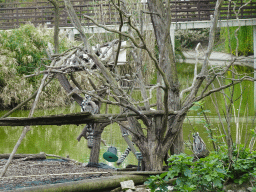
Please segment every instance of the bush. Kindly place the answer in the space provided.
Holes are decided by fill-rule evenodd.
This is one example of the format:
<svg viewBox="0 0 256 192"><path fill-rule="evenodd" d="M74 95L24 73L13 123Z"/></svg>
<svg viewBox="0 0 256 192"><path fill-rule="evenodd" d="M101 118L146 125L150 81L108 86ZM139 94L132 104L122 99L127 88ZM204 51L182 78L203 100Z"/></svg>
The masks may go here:
<svg viewBox="0 0 256 192"><path fill-rule="evenodd" d="M0 68L0 97L5 107L12 106L30 97L37 88L40 82L41 76L29 78L24 78L23 75L31 74L37 69L43 69L44 65L48 65L49 61L42 58L47 58L46 49L47 43L49 42L53 44L53 30L49 30L44 26L35 27L31 24L26 24L17 29L6 31L0 31L0 61L1 59ZM60 105L64 105L66 101L65 99L66 95L65 92L60 92L60 86L58 90L58 81L49 85L45 89L47 93L42 95L42 97L45 101L39 105L46 107ZM70 42L64 33L59 35L60 41L60 52L68 49L74 45L74 42ZM58 102L55 101L56 98L50 98L54 96L59 95L60 98Z"/></svg>
<svg viewBox="0 0 256 192"><path fill-rule="evenodd" d="M167 183L168 180L177 177L175 183L174 189L178 191L223 191L223 186L224 182L229 182L241 184L244 183L249 182L251 178L255 179L256 173L256 152L250 153L249 149L245 149L241 146L233 151L233 161L230 165L228 161L227 150L217 152L213 152L208 156L206 158L202 158L197 161L193 161L193 157L185 154L174 155L168 160L170 165L169 171L161 175L154 176L150 176L149 180L144 184L148 185L152 192L155 191L166 191Z"/></svg>

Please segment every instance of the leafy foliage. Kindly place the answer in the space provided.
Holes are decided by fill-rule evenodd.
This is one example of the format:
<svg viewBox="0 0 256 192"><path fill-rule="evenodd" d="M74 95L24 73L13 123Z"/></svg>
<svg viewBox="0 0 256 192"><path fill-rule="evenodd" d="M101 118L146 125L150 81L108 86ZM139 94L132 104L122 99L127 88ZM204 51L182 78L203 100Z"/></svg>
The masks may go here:
<svg viewBox="0 0 256 192"><path fill-rule="evenodd" d="M185 154L174 155L168 160L170 165L169 171L161 175L151 176L145 184L150 188L152 192L157 191L166 191L168 179L176 178L174 189L178 191L213 191L211 192L219 191L223 191L223 186L224 182L232 182L240 184L248 182L252 179L256 179L256 152L250 153L249 149L245 149L242 145L238 148L233 150L233 156L234 154L233 163L230 165L228 162L227 150L224 147L224 151L213 152L208 156L206 158L202 158L197 161L193 161L193 157Z"/></svg>
<svg viewBox="0 0 256 192"><path fill-rule="evenodd" d="M41 77L24 78L23 75L32 73L37 69L43 67L50 62L45 59L47 55L45 50L48 42L53 43L53 30L49 30L44 26L35 27L31 24L26 24L17 29L6 31L1 31L0 34L0 97L2 100L4 106L12 106L24 100L31 96L36 89ZM65 98L66 94L55 87L59 86L57 81L53 84L51 84L45 88L46 92L42 97L45 101L40 104L46 107L49 106L64 105L66 102ZM60 51L66 50L75 44L69 40L64 33L59 35L60 41ZM51 95L59 95L60 100L56 103L56 98L51 98Z"/></svg>
<svg viewBox="0 0 256 192"><path fill-rule="evenodd" d="M190 30L177 30L175 35L177 40L177 41L182 48L192 48L196 46L198 43L200 39L200 41L204 40L208 40L209 34L209 29L192 29Z"/></svg>

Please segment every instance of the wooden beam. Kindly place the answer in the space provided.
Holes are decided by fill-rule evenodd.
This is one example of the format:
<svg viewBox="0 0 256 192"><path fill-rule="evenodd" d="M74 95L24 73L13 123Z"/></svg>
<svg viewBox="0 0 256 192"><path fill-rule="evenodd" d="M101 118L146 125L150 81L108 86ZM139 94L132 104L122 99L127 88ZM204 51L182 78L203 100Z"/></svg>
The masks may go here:
<svg viewBox="0 0 256 192"><path fill-rule="evenodd" d="M131 112L122 114L96 114L92 115L91 113L87 112L80 112L82 113L68 114L54 115L50 116L34 117L27 118L23 117L16 117L0 118L0 126L20 126L47 125L60 125L75 124L75 125L91 123L102 123L120 121L126 121L128 116L129 117L135 117L139 119L141 117L136 114ZM160 116L164 114L164 113L163 109L158 111L141 111L141 114L151 117L156 116ZM174 115L178 113L175 111L169 111L169 115Z"/></svg>

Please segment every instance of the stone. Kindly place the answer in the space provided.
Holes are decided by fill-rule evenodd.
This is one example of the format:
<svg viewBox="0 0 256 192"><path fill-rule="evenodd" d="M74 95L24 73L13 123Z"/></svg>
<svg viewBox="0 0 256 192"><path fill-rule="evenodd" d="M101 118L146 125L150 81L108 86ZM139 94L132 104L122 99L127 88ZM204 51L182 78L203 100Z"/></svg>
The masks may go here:
<svg viewBox="0 0 256 192"><path fill-rule="evenodd" d="M174 187L172 186L167 186L168 191L173 191L174 189ZM157 188L156 191L161 189L159 188Z"/></svg>
<svg viewBox="0 0 256 192"><path fill-rule="evenodd" d="M130 180L126 181L120 182L122 190L131 189L135 190L135 186L133 180Z"/></svg>
<svg viewBox="0 0 256 192"><path fill-rule="evenodd" d="M173 191L174 189L174 187L173 186L169 186L166 188L170 191Z"/></svg>
<svg viewBox="0 0 256 192"><path fill-rule="evenodd" d="M150 192L150 189L140 188L136 188L136 190L134 191L139 192Z"/></svg>

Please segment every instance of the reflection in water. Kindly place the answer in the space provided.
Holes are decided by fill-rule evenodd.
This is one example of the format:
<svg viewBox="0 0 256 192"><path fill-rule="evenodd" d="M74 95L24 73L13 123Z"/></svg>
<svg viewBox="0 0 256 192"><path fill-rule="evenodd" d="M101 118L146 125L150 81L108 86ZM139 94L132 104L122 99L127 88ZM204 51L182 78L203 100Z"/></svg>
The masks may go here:
<svg viewBox="0 0 256 192"><path fill-rule="evenodd" d="M33 126L26 136L16 153L37 153L44 152L48 154L53 154L66 157L68 154L73 159L78 161L87 163L89 161L90 151L87 147L86 139L82 139L79 143L76 139L85 125L64 125L62 126ZM115 163L110 163L103 159L103 153L106 152L109 146L113 146L117 148L117 155L119 158L128 146L122 137L119 126L115 123L105 128L102 135L102 139L106 141L107 146L104 146L101 142L100 158L100 162L108 164L108 165L118 167ZM23 127L0 127L0 153L11 153L22 131ZM194 130L198 131L208 147L211 151L211 141L209 140L203 124L198 117L189 117L189 122L187 119L183 126L184 140L188 140L188 135ZM40 112L38 109L36 116L50 115L64 113L69 113L70 111L61 109L63 110L49 110L45 113L46 109ZM133 153L130 153L124 162L119 167L124 167L128 164L137 164L137 161ZM219 124L217 118L211 118L212 128L216 128L217 128ZM20 111L12 116L26 116L27 112ZM235 138L235 123L233 123L232 129L232 133ZM251 123L246 129L251 129ZM186 153L191 153L187 148ZM5 114L2 111L0 115ZM216 129L213 131L218 132L218 130ZM242 119L240 122L242 126Z"/></svg>
<svg viewBox="0 0 256 192"><path fill-rule="evenodd" d="M19 147L17 153L28 153L26 154L44 152L48 154L53 154L65 157L69 154L69 157L78 161L87 163L89 161L90 153L90 149L87 148L87 142L83 137L79 143L76 139L82 130L85 125L68 125L58 126L52 125L54 126L32 126L30 131L29 131ZM117 149L117 156L120 157L127 147L127 143L123 140L118 124L114 124L105 128L101 138L106 142L107 146L104 146L101 142L100 158L100 162L108 164L108 165L118 167L118 166L114 163L110 163L103 159L103 153L106 152L109 146L115 146ZM0 153L11 153L22 131L23 127L0 127ZM119 167L124 167L128 164L137 164L137 161L134 155L131 153L123 163ZM47 114L43 110L41 114L37 111L36 116L51 115L63 113L68 113L69 111L58 111L49 110ZM20 111L12 115L14 116L25 117L27 114ZM0 115L5 114L2 111Z"/></svg>

